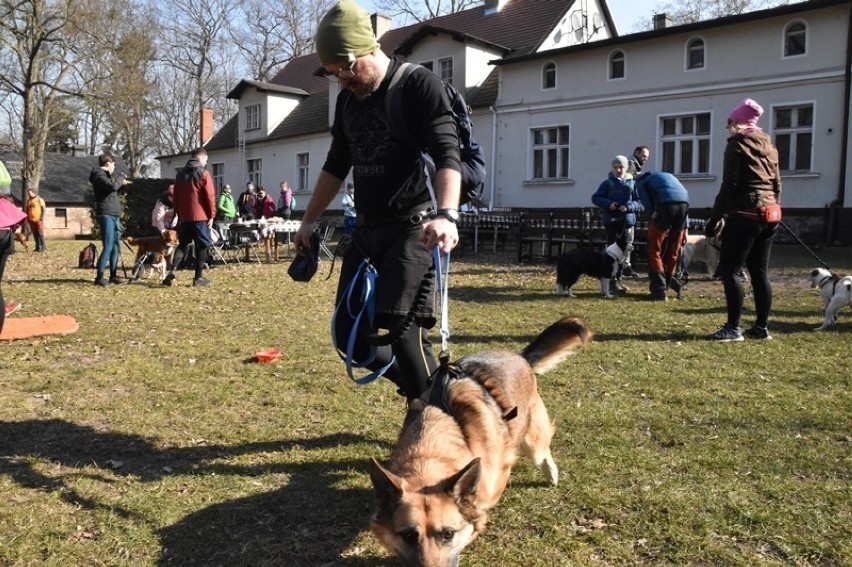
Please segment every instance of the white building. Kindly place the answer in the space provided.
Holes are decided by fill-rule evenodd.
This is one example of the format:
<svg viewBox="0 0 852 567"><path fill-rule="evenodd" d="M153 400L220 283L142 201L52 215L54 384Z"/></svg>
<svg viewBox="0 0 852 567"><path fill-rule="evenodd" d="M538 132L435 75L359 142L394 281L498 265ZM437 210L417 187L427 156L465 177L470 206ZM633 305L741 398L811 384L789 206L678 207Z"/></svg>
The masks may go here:
<svg viewBox="0 0 852 567"><path fill-rule="evenodd" d="M589 207L591 195L607 174L613 155L630 153L637 144L650 146L651 158L646 168L674 172L690 191L694 216L711 205L720 184L728 112L744 97L755 98L767 111L759 124L771 135L782 155L785 219L812 241L852 242L852 209L849 205L850 52L847 48L852 28L852 3L840 0L817 0L682 26L667 26L665 16L658 16L653 31L618 36L605 2L566 0L509 0L499 4L489 1L480 7L395 30L385 30L387 19L374 16L382 47L387 53L426 65L458 87L463 85L474 111L475 135L490 158L485 201L496 207L558 209ZM249 179L274 191L281 179L291 181L300 203L306 203L327 151L337 85L313 74L320 64L315 54L294 59L269 84L243 80L228 96L239 100L240 113L207 142L210 166L218 185L228 182L237 189ZM182 166L187 156L161 157L163 172Z"/></svg>

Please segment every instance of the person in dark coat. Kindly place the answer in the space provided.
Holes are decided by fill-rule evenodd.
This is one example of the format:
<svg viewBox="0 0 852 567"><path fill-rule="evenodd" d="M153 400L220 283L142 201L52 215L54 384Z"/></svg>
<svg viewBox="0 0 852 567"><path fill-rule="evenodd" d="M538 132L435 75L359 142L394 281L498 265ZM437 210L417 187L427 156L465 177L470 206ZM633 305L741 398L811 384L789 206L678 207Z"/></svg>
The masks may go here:
<svg viewBox="0 0 852 567"><path fill-rule="evenodd" d="M131 183L124 174L114 177L115 163L114 157L109 154L99 155L99 167L93 169L90 174L89 180L94 190L96 220L100 229L103 249L97 264L95 284L102 287L112 284L119 284L123 281L117 276L117 270L120 254L120 246L122 231L120 220L121 206L119 199L119 191ZM109 279L104 278L107 262L109 266Z"/></svg>

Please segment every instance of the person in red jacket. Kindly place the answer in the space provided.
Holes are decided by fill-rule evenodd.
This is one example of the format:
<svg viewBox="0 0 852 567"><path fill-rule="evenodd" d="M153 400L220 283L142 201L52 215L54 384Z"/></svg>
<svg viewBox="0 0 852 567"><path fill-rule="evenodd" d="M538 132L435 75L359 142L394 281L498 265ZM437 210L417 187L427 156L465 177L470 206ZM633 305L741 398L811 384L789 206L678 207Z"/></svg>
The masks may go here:
<svg viewBox="0 0 852 567"><path fill-rule="evenodd" d="M203 277L203 271L208 255L208 249L213 243L210 231L216 215L215 188L211 174L206 169L208 158L206 150L202 148L196 148L184 168L178 172L174 185L173 201L175 213L179 219L178 233L179 243L174 255L171 269L163 281L163 285L172 285L175 278L175 271L182 261L187 248L191 242L195 242L195 271L193 286L207 286L212 283Z"/></svg>
<svg viewBox="0 0 852 567"><path fill-rule="evenodd" d="M255 218L271 218L275 213L276 207L275 202L271 196L267 194L266 189L261 185L258 190L257 197L255 203Z"/></svg>

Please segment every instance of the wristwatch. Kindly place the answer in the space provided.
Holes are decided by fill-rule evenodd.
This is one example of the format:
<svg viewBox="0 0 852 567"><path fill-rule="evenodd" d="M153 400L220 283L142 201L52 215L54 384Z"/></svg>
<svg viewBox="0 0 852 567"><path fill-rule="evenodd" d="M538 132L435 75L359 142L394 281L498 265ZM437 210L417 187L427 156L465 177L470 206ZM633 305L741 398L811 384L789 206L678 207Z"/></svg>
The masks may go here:
<svg viewBox="0 0 852 567"><path fill-rule="evenodd" d="M457 223L459 219L459 213L457 209L451 208L444 208L442 209L438 209L435 214L436 217L443 217L453 223Z"/></svg>

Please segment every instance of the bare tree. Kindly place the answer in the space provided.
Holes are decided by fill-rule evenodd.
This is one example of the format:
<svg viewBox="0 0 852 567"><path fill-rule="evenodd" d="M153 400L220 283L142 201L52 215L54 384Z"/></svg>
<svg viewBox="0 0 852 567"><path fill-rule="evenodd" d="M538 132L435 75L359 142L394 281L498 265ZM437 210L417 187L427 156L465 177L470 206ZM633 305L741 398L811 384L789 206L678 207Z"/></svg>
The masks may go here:
<svg viewBox="0 0 852 567"><path fill-rule="evenodd" d="M70 24L77 18L81 1L75 0L3 0L0 4L0 71L0 82L5 90L20 99L23 155L22 180L22 199L29 189L38 187L43 171L45 146L51 127L51 116L60 96L77 94L75 86L68 84L74 71L75 55L72 46L77 38L77 29Z"/></svg>
<svg viewBox="0 0 852 567"><path fill-rule="evenodd" d="M462 11L481 5L482 0L379 0L375 4L379 11L401 21L405 24L424 21L433 18Z"/></svg>
<svg viewBox="0 0 852 567"><path fill-rule="evenodd" d="M667 14L675 25L690 23L745 13L788 3L786 0L779 1L775 0L685 0L677 2L669 2L656 5L654 12ZM652 25L651 20L641 23L639 29L649 29Z"/></svg>
<svg viewBox="0 0 852 567"><path fill-rule="evenodd" d="M314 25L331 6L331 0L247 0L240 5L241 17L231 26L229 31L233 47L237 49L245 63L251 78L261 81L269 81L279 68L295 57L308 53L313 49Z"/></svg>

